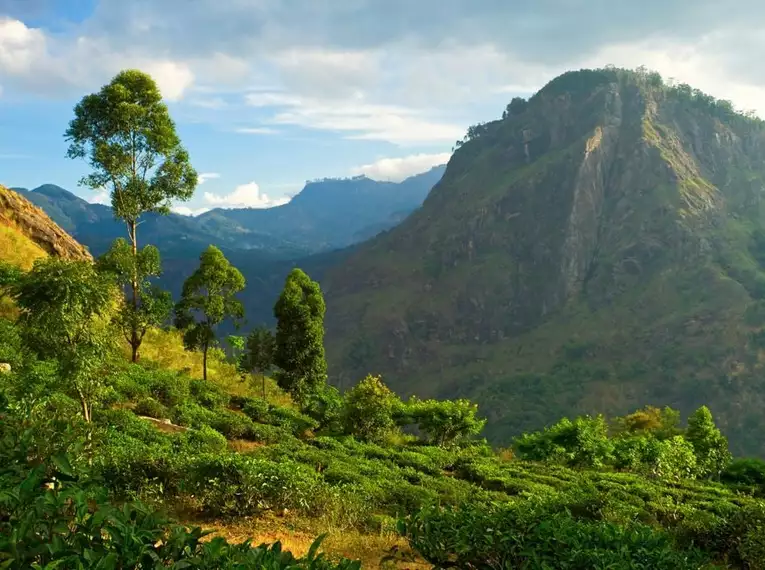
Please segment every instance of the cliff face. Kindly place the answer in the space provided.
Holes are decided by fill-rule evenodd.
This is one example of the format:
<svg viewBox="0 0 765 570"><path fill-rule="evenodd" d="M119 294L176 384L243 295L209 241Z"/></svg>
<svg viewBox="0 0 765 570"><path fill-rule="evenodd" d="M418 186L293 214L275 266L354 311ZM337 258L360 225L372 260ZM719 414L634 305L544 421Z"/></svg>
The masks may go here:
<svg viewBox="0 0 765 570"><path fill-rule="evenodd" d="M476 398L491 419L487 434L497 441L572 413L620 413L644 404L673 405L686 411L704 402L717 411L739 449L765 451L765 444L747 440L746 426L757 421L765 396L758 336L765 312L765 208L765 131L760 122L733 113L729 106L686 87L666 87L657 76L613 70L571 72L554 80L528 101L522 112L488 124L454 154L443 177L423 206L400 226L366 244L326 277L328 349L332 374L345 386L369 372L380 372L399 392Z"/></svg>
<svg viewBox="0 0 765 570"><path fill-rule="evenodd" d="M30 266L32 259L22 259L22 257L38 257L45 254L57 256L67 259L92 259L91 254L81 245L51 220L42 210L15 192L0 185L0 225L3 229L3 234L9 243L8 248L13 247L14 251L7 254L18 254L20 263ZM10 239L14 245L10 246ZM26 252L20 250L26 248Z"/></svg>

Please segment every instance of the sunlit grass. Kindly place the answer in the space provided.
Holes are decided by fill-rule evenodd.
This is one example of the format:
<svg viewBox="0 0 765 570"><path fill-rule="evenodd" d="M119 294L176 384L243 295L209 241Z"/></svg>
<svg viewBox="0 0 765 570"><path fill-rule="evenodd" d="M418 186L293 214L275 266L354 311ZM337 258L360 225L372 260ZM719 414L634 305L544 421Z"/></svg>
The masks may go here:
<svg viewBox="0 0 765 570"><path fill-rule="evenodd" d="M12 227L0 225L0 260L20 267L25 270L29 270L36 259L47 256L47 253L38 245L19 231Z"/></svg>
<svg viewBox="0 0 765 570"><path fill-rule="evenodd" d="M254 544L281 542L283 547L297 556L304 556L318 535L328 533L320 549L330 558L345 558L361 560L364 569L388 568L394 569L425 570L433 567L414 555L404 539L391 531L384 531L377 533L364 533L354 529L334 530L328 531L322 519L308 519L273 516L235 521L198 522L189 523L215 531L211 536L222 536L232 543L238 543L250 538ZM381 560L392 554L396 555L397 560L381 565Z"/></svg>
<svg viewBox="0 0 765 570"><path fill-rule="evenodd" d="M195 378L203 378L202 353L198 351L188 351L184 349L180 331L172 329L168 330L151 329L147 333L141 346L140 357L142 361L152 361L167 369L184 372ZM260 376L247 375L243 377L232 363L226 361L222 351L216 350L208 352L208 377L210 381L216 383L233 396L262 397L262 380ZM271 403L286 406L292 406L291 399L276 384L271 378L265 377L266 399ZM129 347L125 343L125 354L129 355Z"/></svg>

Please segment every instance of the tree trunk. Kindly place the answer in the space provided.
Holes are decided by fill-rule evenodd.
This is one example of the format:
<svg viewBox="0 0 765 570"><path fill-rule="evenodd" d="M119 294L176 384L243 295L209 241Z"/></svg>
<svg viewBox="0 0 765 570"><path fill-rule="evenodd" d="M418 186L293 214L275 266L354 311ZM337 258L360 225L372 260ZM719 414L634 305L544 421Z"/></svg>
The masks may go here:
<svg viewBox="0 0 765 570"><path fill-rule="evenodd" d="M134 316L138 313L139 300L138 267L137 252L138 254L137 241L137 224L136 220L131 220L130 225L130 234L132 245L132 250L134 261L132 283L131 281L132 295L132 304ZM131 338L130 342L132 350L132 362L137 362L139 357L138 351L141 343L137 328L137 324L134 319L132 323Z"/></svg>
<svg viewBox="0 0 765 570"><path fill-rule="evenodd" d="M90 423L91 419L90 408L86 399L84 396L81 396L81 402L84 419L85 419L86 423Z"/></svg>
<svg viewBox="0 0 765 570"><path fill-rule="evenodd" d="M208 346L205 342L203 349L203 378L206 382L207 380L207 358Z"/></svg>

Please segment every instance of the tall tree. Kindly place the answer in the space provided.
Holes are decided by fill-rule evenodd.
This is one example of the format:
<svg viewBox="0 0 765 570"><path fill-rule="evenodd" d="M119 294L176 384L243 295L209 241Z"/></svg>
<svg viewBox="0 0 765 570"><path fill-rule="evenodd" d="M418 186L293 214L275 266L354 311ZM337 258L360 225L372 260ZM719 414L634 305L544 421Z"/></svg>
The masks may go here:
<svg viewBox="0 0 765 570"><path fill-rule="evenodd" d="M81 180L81 184L96 190L110 189L113 214L126 223L129 240L135 260L130 285L131 293L130 306L135 313L141 311L141 284L137 230L142 215L149 213L167 214L172 200L184 201L191 198L197 183L197 174L190 164L188 154L182 145L157 85L149 75L137 70L126 70L121 72L98 92L85 96L74 108L75 115L64 136L70 143L67 156L71 158L87 158L94 171ZM131 331L131 347L140 346L140 319L136 317L129 320L135 324ZM133 360L138 359L138 350L134 347Z"/></svg>
<svg viewBox="0 0 765 570"><path fill-rule="evenodd" d="M245 351L243 355L242 362L243 367L247 370L259 374L261 378L262 388L262 396L264 400L266 399L265 380L265 373L270 370L273 364L274 354L274 336L270 330L262 326L251 331L246 340Z"/></svg>
<svg viewBox="0 0 765 570"><path fill-rule="evenodd" d="M112 274L123 292L132 287L133 280L137 280L141 303L136 307L127 302L123 303L116 317L115 321L131 348L133 362L138 361L138 352L148 328L152 326L159 326L167 320L173 307L171 294L151 283L150 278L160 275L160 258L159 251L155 246L149 245L145 246L134 255L130 244L122 238L118 238L113 243L110 249L98 259L97 265L98 269Z"/></svg>
<svg viewBox="0 0 765 570"><path fill-rule="evenodd" d="M37 260L30 272L22 275L12 287L13 295L21 312L19 319L23 337L27 345L42 357L56 359L66 388L80 399L84 420L90 422L93 403L101 390L107 359L114 349L113 334L110 324L113 310L114 285L108 276L98 272L89 261L67 261L55 258Z"/></svg>
<svg viewBox="0 0 765 570"><path fill-rule="evenodd" d="M275 338L274 364L280 369L276 375L277 382L284 389L290 392L295 400L302 404L306 402L309 395L314 392L326 381L327 367L323 342L325 305L320 286L301 270L296 268L291 271L286 280L284 288L274 307L274 314L277 320L277 326Z"/></svg>
<svg viewBox="0 0 765 570"><path fill-rule="evenodd" d="M689 418L685 438L692 444L697 460L699 475L719 478L720 474L731 461L727 438L721 432L715 424L711 411L705 405L695 411Z"/></svg>
<svg viewBox="0 0 765 570"><path fill-rule="evenodd" d="M236 322L244 316L243 304L234 296L245 288L245 279L239 270L230 264L220 249L211 245L200 255L200 267L184 282L181 298L175 309L176 316L175 321L176 326L183 331L184 344L187 350L201 349L203 353L203 377L207 381L207 357L209 348L216 343L216 330L219 324L228 318L233 318Z"/></svg>

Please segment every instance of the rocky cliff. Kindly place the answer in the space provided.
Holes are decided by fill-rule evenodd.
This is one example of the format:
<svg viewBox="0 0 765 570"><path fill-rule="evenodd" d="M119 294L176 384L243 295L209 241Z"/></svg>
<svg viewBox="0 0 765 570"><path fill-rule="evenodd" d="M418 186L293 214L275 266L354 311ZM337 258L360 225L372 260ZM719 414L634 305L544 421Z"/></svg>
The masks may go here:
<svg viewBox="0 0 765 570"><path fill-rule="evenodd" d="M344 386L368 372L381 372L388 383L403 393L476 398L490 418L488 434L495 442L573 413L622 413L643 404L672 405L685 411L706 402L717 412L739 450L765 452L765 443L748 438L749 426L761 425L765 393L761 363L765 358L765 208L765 130L761 121L736 113L730 105L685 86L667 86L657 74L606 69L567 73L553 80L523 105L510 106L503 119L475 127L452 158L443 177L422 206L399 227L368 242L327 275L323 284L328 296L328 352L333 376Z"/></svg>
<svg viewBox="0 0 765 570"><path fill-rule="evenodd" d="M4 247L9 250L2 257L12 257L23 265L30 265L34 258L47 254L69 259L93 259L89 252L56 224L39 208L17 193L0 185L0 228L2 228Z"/></svg>

